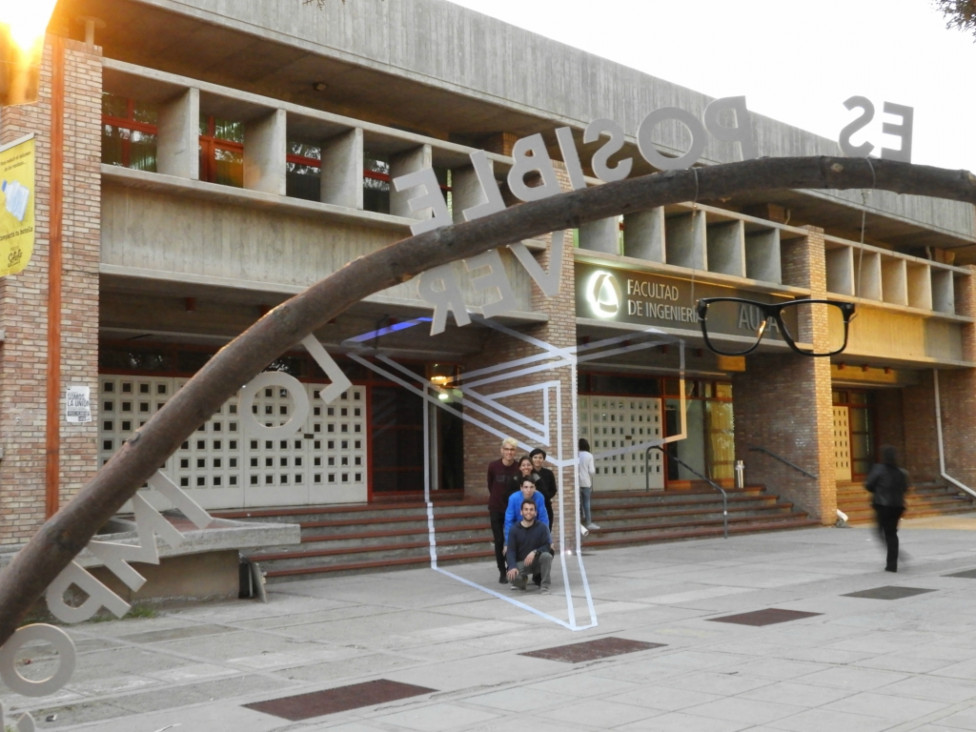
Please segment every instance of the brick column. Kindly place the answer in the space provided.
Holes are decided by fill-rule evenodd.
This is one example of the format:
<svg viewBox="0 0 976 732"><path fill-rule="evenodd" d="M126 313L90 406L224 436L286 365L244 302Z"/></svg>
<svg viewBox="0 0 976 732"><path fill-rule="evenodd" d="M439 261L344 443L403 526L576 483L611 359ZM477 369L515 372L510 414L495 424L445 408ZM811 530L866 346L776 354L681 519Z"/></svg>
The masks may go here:
<svg viewBox="0 0 976 732"><path fill-rule="evenodd" d="M551 444L531 445L543 448L552 460L561 454L566 459L574 459L577 436L573 430L573 418L576 400L576 388L569 367L545 370L499 383L494 388L499 391L557 380L560 386L560 399L553 390L548 401L549 414L544 413L545 403L541 394L523 395L503 400L504 406L550 426ZM572 232L567 231L563 237L559 292L554 297L547 297L534 283L531 304L533 310L546 316L547 322L521 330L528 336L559 349L574 347L576 343L574 252ZM469 424L465 428L465 447L464 470L468 496L485 496L485 476L487 463L498 458L501 437ZM540 348L508 335L488 330L481 353L464 364L467 371L540 354ZM560 501L572 514L575 522L575 465L561 470L555 470L559 493L554 500L553 535L557 538ZM544 238L550 246L535 255L542 269L548 271L552 263L551 236ZM497 151L508 155L516 138L508 134L497 136ZM565 191L570 189L568 177L559 162L554 160L557 174ZM568 535L574 535L576 525L567 523L565 529ZM518 439L518 435L510 431L508 436ZM557 429L562 425L562 442Z"/></svg>
<svg viewBox="0 0 976 732"><path fill-rule="evenodd" d="M976 460L973 453L973 446L976 442L976 369L941 369L938 374L942 425L941 423L946 474L971 488L976 488ZM929 374L921 386L916 388L918 401L928 398L924 411L906 411L914 420L918 414L932 423L932 434L929 440L917 447L914 426L906 438L908 455L912 461L906 460L906 467L915 480L939 477L938 435L935 431L934 385ZM969 265L970 277L955 278L956 290L955 294L957 313L972 318L976 316L976 268ZM976 363L976 326L968 323L963 329L963 360Z"/></svg>
<svg viewBox="0 0 976 732"><path fill-rule="evenodd" d="M791 352L783 355L752 355L747 357L747 371L733 376L736 457L745 461L747 482L760 483L827 525L836 522L836 496L830 359L806 357ZM823 231L808 226L808 238L784 245L784 283L808 289L812 298L823 298L826 293L826 267ZM768 455L750 451L749 447L763 447L815 476L810 478ZM826 322L809 323L813 342L826 340Z"/></svg>
<svg viewBox="0 0 976 732"><path fill-rule="evenodd" d="M0 279L0 327L6 336L0 347L0 447L4 450L0 468L0 545L16 545L28 539L45 519L47 406L46 385L50 368L60 372L58 504L66 503L94 474L97 468L97 438L98 270L100 251L101 50L73 41L63 40L63 193L60 334L61 363L49 363L48 320L50 273L52 166L52 64L58 62L49 36L45 49L38 104L4 108L0 120L0 141L5 143L33 133L36 141L35 206L35 243L31 261L23 272ZM88 386L92 392L93 420L84 424L65 423L64 396L67 386Z"/></svg>

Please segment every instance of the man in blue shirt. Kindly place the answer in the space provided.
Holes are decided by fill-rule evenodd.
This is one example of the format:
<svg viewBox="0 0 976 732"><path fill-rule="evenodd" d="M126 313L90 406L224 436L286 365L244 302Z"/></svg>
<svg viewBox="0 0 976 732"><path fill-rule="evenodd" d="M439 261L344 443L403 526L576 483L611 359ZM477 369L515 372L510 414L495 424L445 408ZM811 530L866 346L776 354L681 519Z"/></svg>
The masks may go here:
<svg viewBox="0 0 976 732"><path fill-rule="evenodd" d="M537 520L549 526L549 517L546 509L543 495L537 490L535 482L530 478L526 478L521 481L520 491L509 496L504 521L504 535L506 539L506 546L509 532L512 526L520 520L522 503L527 500L533 502L536 508ZM509 569L513 566L509 564Z"/></svg>
<svg viewBox="0 0 976 732"><path fill-rule="evenodd" d="M525 499L521 506L521 520L512 526L508 537L507 558L509 568L507 575L510 582L520 590L525 590L528 582L529 575L534 574L540 576L540 592L547 595L550 590L550 576L553 551L550 534L546 524L537 520L537 505L532 499Z"/></svg>

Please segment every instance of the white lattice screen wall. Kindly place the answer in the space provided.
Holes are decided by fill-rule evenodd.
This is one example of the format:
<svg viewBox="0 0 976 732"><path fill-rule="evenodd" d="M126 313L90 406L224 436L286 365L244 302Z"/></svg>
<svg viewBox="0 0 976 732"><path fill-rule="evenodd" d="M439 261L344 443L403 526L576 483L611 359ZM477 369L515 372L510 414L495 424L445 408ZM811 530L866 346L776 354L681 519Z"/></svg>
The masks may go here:
<svg viewBox="0 0 976 732"><path fill-rule="evenodd" d="M583 395L578 398L578 414L581 436L589 441L592 451L598 458L596 462L597 473L594 485L596 490L644 490L648 485L653 490L664 490L664 480L662 453L658 450L651 450L648 464L651 475L645 476L645 451L641 450L600 458L600 452L621 450L653 439L657 439L663 436L662 404L660 399L652 398L618 397Z"/></svg>
<svg viewBox="0 0 976 732"><path fill-rule="evenodd" d="M354 385L329 405L319 399L320 384L302 384L310 406L307 419L301 429L280 439L244 436L239 411L240 395L233 396L170 457L163 470L206 509L357 502L367 500L366 449L366 408L365 387ZM102 375L101 384L100 458L103 462L187 380L183 379ZM271 426L287 423L296 407L289 391L271 386L260 389L254 398L252 410L259 422Z"/></svg>

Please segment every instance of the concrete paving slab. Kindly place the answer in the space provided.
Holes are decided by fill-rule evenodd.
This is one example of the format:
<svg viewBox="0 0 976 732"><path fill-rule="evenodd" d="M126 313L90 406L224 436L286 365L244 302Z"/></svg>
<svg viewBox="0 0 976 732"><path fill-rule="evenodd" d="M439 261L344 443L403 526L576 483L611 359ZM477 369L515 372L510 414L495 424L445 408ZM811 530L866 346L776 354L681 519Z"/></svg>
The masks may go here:
<svg viewBox="0 0 976 732"><path fill-rule="evenodd" d="M900 534L911 558L897 575L884 572L881 550L869 528L827 528L587 552L588 596L581 575L570 578L570 593L523 593L513 602L489 561L450 568L450 574L428 569L271 583L267 605L249 599L159 611L156 617L88 623L67 629L77 647L77 669L65 687L50 697L26 698L0 688L8 723L22 710L34 714L38 729L110 732L179 732L319 730L428 730L528 728L535 730L774 730L778 732L893 730L976 730L976 617L971 612L974 578L957 575L976 570L976 515L944 521L905 521ZM245 704L382 679L436 689L432 694L291 722L245 708ZM527 657L523 653L612 638L660 645L648 650L575 663ZM762 612L772 608L817 614L798 620L756 627L713 622L723 615ZM848 596L887 587L924 588L925 593L881 599ZM553 588L564 582L557 571Z"/></svg>

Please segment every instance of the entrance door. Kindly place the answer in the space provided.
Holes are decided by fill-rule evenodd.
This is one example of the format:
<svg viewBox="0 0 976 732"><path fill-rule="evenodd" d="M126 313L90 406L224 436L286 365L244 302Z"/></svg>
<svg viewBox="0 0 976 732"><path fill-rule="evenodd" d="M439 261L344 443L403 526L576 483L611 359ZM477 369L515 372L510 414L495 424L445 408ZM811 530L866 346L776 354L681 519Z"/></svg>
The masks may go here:
<svg viewBox="0 0 976 732"><path fill-rule="evenodd" d="M410 492L423 493L425 473L424 467L424 401L419 397L396 385L375 385L370 387L371 441L371 497Z"/></svg>
<svg viewBox="0 0 976 732"><path fill-rule="evenodd" d="M833 394L835 460L837 480L844 481L857 480L867 475L873 462L875 438L874 431L872 390L834 389Z"/></svg>
<svg viewBox="0 0 976 732"><path fill-rule="evenodd" d="M644 490L649 484L650 490L664 490L663 459L661 451L652 449L646 457L643 449L630 451L626 450L647 441L661 438L663 431L661 400L656 398L618 397L591 395L580 395L578 399L578 412L580 436L587 439L596 458L595 486L599 490ZM650 469L645 471L645 458ZM610 454L601 457L601 452Z"/></svg>
<svg viewBox="0 0 976 732"><path fill-rule="evenodd" d="M668 481L687 481L700 480L702 475L707 477L706 445L704 437L706 431L705 408L705 401L697 399L686 399L686 419L687 435L685 439L668 444L668 454L679 459L669 461L667 471ZM666 407L668 411L668 434L678 434L680 430L680 400L668 399Z"/></svg>
<svg viewBox="0 0 976 732"><path fill-rule="evenodd" d="M852 480L849 407L845 406L833 406L833 413L834 452L835 474L836 480L847 482Z"/></svg>

